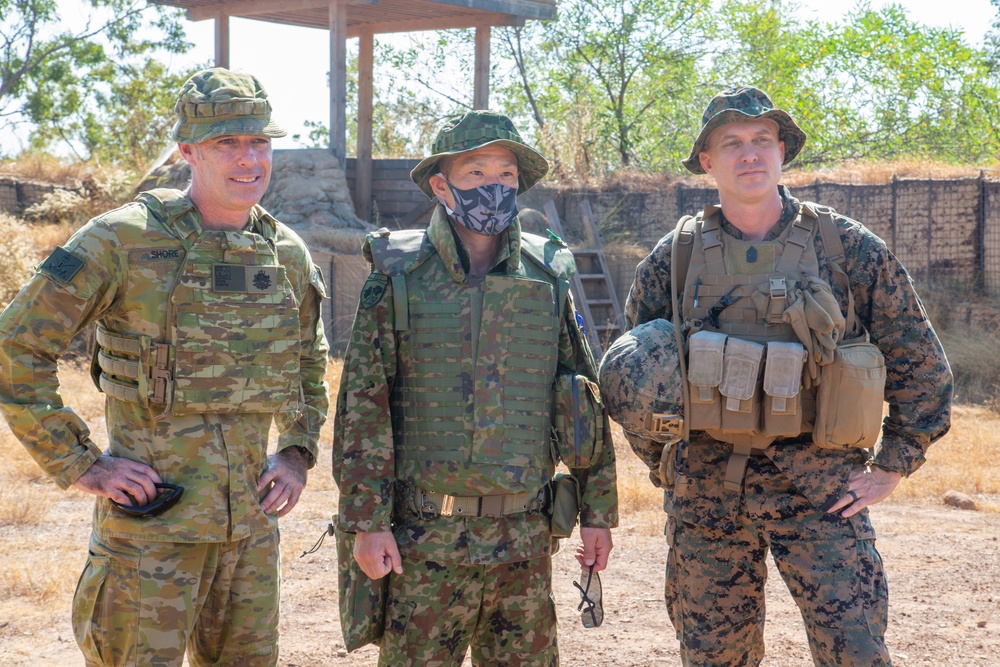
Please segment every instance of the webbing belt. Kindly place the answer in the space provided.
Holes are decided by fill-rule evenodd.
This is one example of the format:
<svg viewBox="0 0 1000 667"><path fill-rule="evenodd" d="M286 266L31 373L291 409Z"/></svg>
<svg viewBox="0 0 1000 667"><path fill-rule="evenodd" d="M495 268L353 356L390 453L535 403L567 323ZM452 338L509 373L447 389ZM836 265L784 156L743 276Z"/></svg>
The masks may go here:
<svg viewBox="0 0 1000 667"><path fill-rule="evenodd" d="M139 366L138 362L123 360L106 355L103 348L98 353L98 364L101 370L112 375L133 380L137 380L139 376Z"/></svg>
<svg viewBox="0 0 1000 667"><path fill-rule="evenodd" d="M137 388L117 382L109 378L107 375L101 374L99 381L100 388L106 394L120 400L133 403L139 403L139 397Z"/></svg>
<svg viewBox="0 0 1000 667"><path fill-rule="evenodd" d="M115 353L122 353L137 356L141 355L141 349L139 339L131 338L113 335L102 328L98 327L96 336L98 345L102 348Z"/></svg>
<svg viewBox="0 0 1000 667"><path fill-rule="evenodd" d="M542 497L541 492L482 496L454 496L441 493L429 492L416 488L414 492L414 500L419 513L450 517L454 516L485 517L500 517L525 512L535 508L533 501Z"/></svg>

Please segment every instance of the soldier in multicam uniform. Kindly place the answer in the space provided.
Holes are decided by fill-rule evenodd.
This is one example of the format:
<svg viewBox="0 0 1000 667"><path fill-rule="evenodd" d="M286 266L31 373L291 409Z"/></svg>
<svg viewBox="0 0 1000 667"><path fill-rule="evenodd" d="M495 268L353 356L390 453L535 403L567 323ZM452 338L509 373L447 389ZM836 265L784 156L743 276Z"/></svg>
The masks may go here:
<svg viewBox="0 0 1000 667"><path fill-rule="evenodd" d="M552 449L554 387L574 387L598 423L578 440L576 452L557 449L582 487L580 545L576 556L583 567L603 570L612 546L610 530L617 522L615 459L601 412L593 358L575 316L567 284L575 268L571 254L559 237L545 239L520 232L515 197L533 186L548 170L547 160L523 142L508 117L496 113L474 110L448 122L438 134L431 154L410 173L414 183L438 203L426 231L379 231L368 237L363 250L373 269L361 296L338 396L334 438L334 477L340 489L338 529L356 535L354 559L372 580L389 575L385 630L381 639L379 666L461 665L470 644L475 665L555 665L558 661L550 559L555 544L545 510L546 492L556 463Z"/></svg>
<svg viewBox="0 0 1000 667"><path fill-rule="evenodd" d="M270 120L271 106L257 78L218 68L195 73L182 87L172 137L192 169L192 185L185 191L159 189L139 194L134 202L95 218L51 254L0 317L0 406L13 432L61 488L73 487L98 495L88 559L73 600L73 627L87 665L182 665L186 646L192 665L275 665L278 657L279 557L278 518L294 508L316 456L318 436L329 406L324 378L328 350L319 313L326 288L301 239L257 205L270 180L271 138L286 134ZM98 323L92 376L105 393L109 450L103 453L90 437L90 430L60 397L55 365L72 338L92 322ZM267 457L268 431L274 419L279 429L278 453ZM183 491L173 506L163 503L162 487Z"/></svg>
<svg viewBox="0 0 1000 667"><path fill-rule="evenodd" d="M694 173L714 176L722 204L681 220L638 266L625 312L629 329L664 318L679 337L676 371L684 378L684 422L673 441L651 436L676 426L675 415L650 413L639 422L628 411L643 408L642 400L604 396L613 419L639 423L628 439L665 492L667 545L666 599L685 665L758 665L763 658L764 590L769 549L802 614L816 665L890 665L884 638L887 619L887 584L867 508L887 498L900 481L923 465L926 449L949 430L953 379L943 350L902 265L872 231L828 208L798 201L780 182L781 168L796 156L805 142L804 132L759 89L742 87L721 92L708 106L699 137L684 165ZM631 372L645 374L651 361L636 355ZM650 333L646 330L629 348L642 349ZM882 398L889 403L889 415L882 422ZM636 380L639 388L658 385Z"/></svg>

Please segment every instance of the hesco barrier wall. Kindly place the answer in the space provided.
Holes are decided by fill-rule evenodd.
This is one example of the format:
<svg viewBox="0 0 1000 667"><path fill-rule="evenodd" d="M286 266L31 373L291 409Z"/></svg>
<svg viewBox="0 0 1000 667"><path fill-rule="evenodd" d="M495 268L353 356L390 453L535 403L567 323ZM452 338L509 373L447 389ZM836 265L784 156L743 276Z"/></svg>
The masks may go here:
<svg viewBox="0 0 1000 667"><path fill-rule="evenodd" d="M917 281L956 285L972 294L1000 297L1000 182L983 174L978 177L945 180L896 178L885 184L869 185L816 182L791 189L796 198L819 202L859 221L881 236ZM637 264L684 214L692 214L717 201L717 190L684 182L656 188L559 188L542 183L518 199L520 207L542 210L547 201L554 200L570 245L583 244L580 201L589 200L599 227L612 276L621 304L625 302ZM427 223L426 199L407 177L417 160L377 160L374 167L373 199L381 213L380 224L390 228L420 228ZM357 301L357 292L342 301L351 311L336 316L349 327ZM348 159L347 177L353 191L354 161ZM988 317L970 313L969 319L986 321Z"/></svg>
<svg viewBox="0 0 1000 667"><path fill-rule="evenodd" d="M885 184L869 185L816 182L791 189L796 197L830 206L866 225L883 238L917 280L960 287L972 295L1000 296L1000 181L983 173L977 177L946 180L896 178ZM542 210L548 200L554 200L570 245L581 245L583 238L580 202L588 199L595 214L617 293L623 305L638 262L679 219L717 201L716 189L680 182L658 187L560 188L542 183L518 199L521 207ZM407 177L417 160L375 160L372 198L380 214L379 223L391 229L425 227L431 204ZM314 251L314 256L324 272L333 298L324 305L324 315L331 344L339 351L346 345L359 294L369 270L360 255L343 255ZM39 201L56 186L0 177L0 210L18 215L28 206ZM347 160L347 185L353 193L354 159ZM978 320L984 317L972 312L968 318Z"/></svg>

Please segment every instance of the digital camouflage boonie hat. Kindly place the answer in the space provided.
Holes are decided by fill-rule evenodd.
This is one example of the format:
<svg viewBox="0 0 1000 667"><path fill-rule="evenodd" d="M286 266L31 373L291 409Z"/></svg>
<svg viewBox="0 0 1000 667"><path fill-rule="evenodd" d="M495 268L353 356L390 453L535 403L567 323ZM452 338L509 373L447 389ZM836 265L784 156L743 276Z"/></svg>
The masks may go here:
<svg viewBox="0 0 1000 667"><path fill-rule="evenodd" d="M741 86L725 90L715 96L708 106L702 118L702 128L689 157L681 162L692 173L705 174L698 155L705 150L708 138L715 129L729 122L744 120L769 119L777 123L779 130L779 140L785 143L785 154L783 164L787 164L795 158L805 144L806 136L787 112L775 108L768 96L762 91L753 87Z"/></svg>
<svg viewBox="0 0 1000 667"><path fill-rule="evenodd" d="M182 86L175 109L178 119L170 134L171 139L183 144L194 144L224 135L283 137L288 133L271 121L272 109L265 90L257 78L251 75L217 67L200 71L188 79Z"/></svg>
<svg viewBox="0 0 1000 667"><path fill-rule="evenodd" d="M420 162L410 173L411 180L432 200L434 195L429 183L430 177L438 172L438 163L445 157L493 145L503 146L514 152L518 161L519 183L518 194L522 194L546 175L549 166L545 157L525 143L509 118L503 114L487 111L471 111L448 120L439 131L432 145L431 155Z"/></svg>

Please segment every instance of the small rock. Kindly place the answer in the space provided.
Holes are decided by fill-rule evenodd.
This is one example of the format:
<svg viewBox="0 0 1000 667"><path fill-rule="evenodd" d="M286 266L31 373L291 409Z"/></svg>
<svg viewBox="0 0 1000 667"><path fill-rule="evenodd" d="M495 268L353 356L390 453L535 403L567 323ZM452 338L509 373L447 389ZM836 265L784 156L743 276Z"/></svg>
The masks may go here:
<svg viewBox="0 0 1000 667"><path fill-rule="evenodd" d="M980 628L985 628L988 622L984 620L980 620L982 621L977 622L977 627Z"/></svg>
<svg viewBox="0 0 1000 667"><path fill-rule="evenodd" d="M944 496L943 500L945 504L964 510L976 510L977 508L975 501L968 495L954 490L949 490Z"/></svg>

